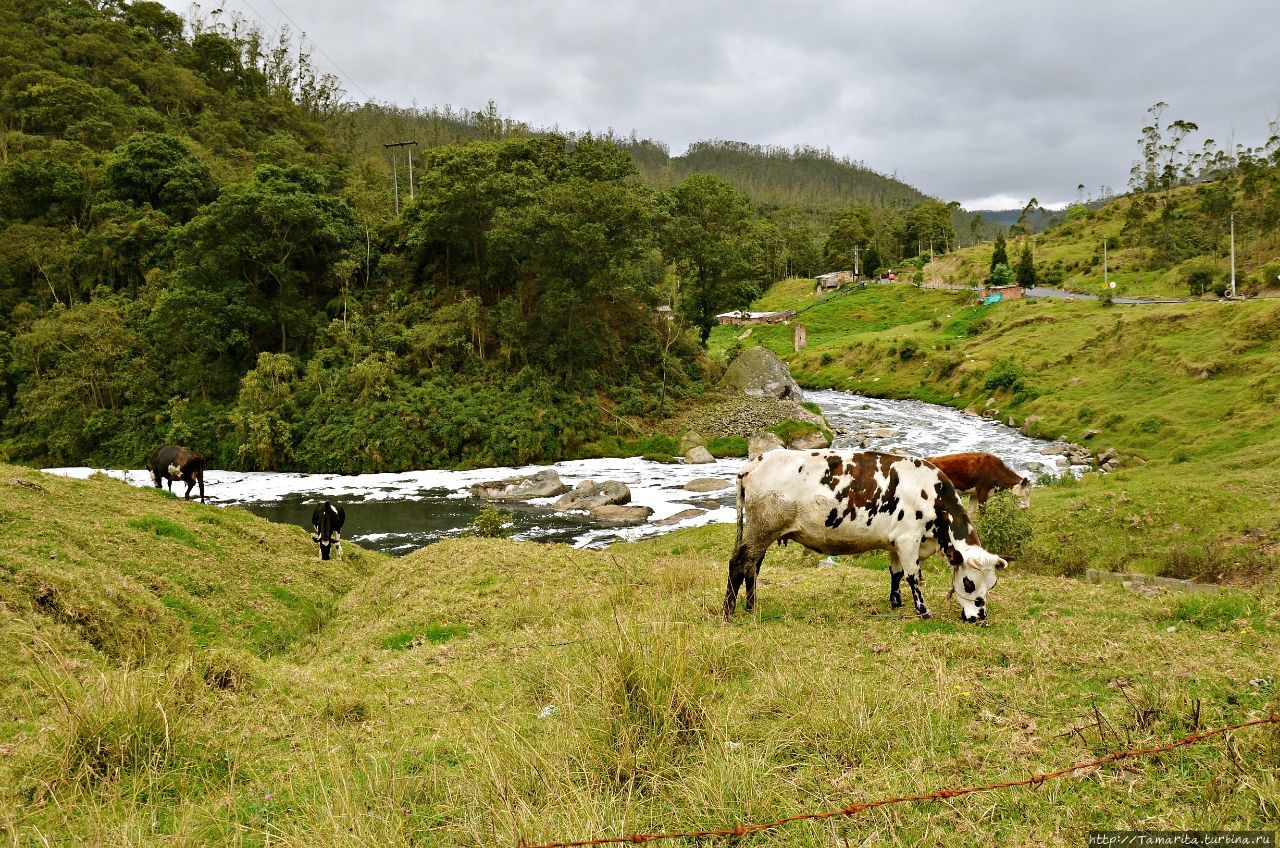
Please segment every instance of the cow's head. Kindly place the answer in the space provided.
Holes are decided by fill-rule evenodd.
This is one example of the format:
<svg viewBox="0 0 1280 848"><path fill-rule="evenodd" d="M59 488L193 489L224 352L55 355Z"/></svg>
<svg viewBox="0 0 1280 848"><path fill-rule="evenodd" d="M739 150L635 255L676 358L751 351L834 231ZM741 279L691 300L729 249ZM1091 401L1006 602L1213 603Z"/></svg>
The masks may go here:
<svg viewBox="0 0 1280 848"><path fill-rule="evenodd" d="M1024 509L1029 509L1031 502L1031 497L1032 483L1030 477L1024 477L1018 485L1013 488L1013 492L1017 499L1020 508Z"/></svg>
<svg viewBox="0 0 1280 848"><path fill-rule="evenodd" d="M997 571L1005 568L1008 564L1006 560L979 547L973 545L965 553L963 561L958 565L953 566L953 579L952 590L960 604L962 618L968 623L976 623L987 618L986 601L988 593L995 587L998 581Z"/></svg>

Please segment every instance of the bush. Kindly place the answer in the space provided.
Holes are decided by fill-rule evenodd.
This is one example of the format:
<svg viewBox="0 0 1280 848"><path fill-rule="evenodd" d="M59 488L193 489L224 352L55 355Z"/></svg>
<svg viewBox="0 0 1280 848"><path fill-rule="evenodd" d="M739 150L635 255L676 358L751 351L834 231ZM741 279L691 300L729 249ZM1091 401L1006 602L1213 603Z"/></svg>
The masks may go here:
<svg viewBox="0 0 1280 848"><path fill-rule="evenodd" d="M471 522L469 534L487 538L504 538L512 533L510 515L506 512L491 506L486 506Z"/></svg>
<svg viewBox="0 0 1280 848"><path fill-rule="evenodd" d="M920 354L920 345L913 339L906 339L898 349L898 357L904 361L908 361L914 358Z"/></svg>
<svg viewBox="0 0 1280 848"><path fill-rule="evenodd" d="M998 491L991 496L976 517L975 523L983 547L1008 559L1016 558L1021 555L1024 546L1032 538L1032 525L1027 511L1020 507L1015 495L1008 491Z"/></svg>
<svg viewBox="0 0 1280 848"><path fill-rule="evenodd" d="M983 318L973 322L967 327L966 334L970 336L975 336L979 335L990 328L992 322L988 318Z"/></svg>
<svg viewBox="0 0 1280 848"><path fill-rule="evenodd" d="M1185 281L1192 296L1201 296L1213 286L1214 270L1211 266L1201 265L1191 269L1185 277Z"/></svg>
<svg viewBox="0 0 1280 848"><path fill-rule="evenodd" d="M983 387L990 393L1002 389L1007 389L1013 392L1019 392L1026 388L1024 371L1015 364L1007 360L998 360L989 370Z"/></svg>

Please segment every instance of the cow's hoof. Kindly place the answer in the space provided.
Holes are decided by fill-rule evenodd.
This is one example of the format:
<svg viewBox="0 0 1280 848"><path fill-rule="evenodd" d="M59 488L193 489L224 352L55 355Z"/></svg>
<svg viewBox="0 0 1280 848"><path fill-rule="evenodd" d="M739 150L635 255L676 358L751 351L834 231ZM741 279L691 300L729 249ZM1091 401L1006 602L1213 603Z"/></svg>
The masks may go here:
<svg viewBox="0 0 1280 848"><path fill-rule="evenodd" d="M892 609L897 609L903 606L903 602L900 596L890 596L890 605Z"/></svg>
<svg viewBox="0 0 1280 848"><path fill-rule="evenodd" d="M928 620L932 618L932 614L927 610L922 611L918 611L920 619L924 620Z"/></svg>

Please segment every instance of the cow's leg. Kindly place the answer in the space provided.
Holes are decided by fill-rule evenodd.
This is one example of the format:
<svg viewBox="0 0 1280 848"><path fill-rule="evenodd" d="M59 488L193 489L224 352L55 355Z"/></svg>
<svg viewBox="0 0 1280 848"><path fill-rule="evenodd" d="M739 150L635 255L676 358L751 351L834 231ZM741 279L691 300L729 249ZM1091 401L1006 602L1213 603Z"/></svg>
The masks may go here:
<svg viewBox="0 0 1280 848"><path fill-rule="evenodd" d="M919 550L919 544L910 540L905 540L896 545L898 557L901 563L912 594L914 606L919 616L925 619L932 618L924 600L921 585Z"/></svg>
<svg viewBox="0 0 1280 848"><path fill-rule="evenodd" d="M902 605L902 600L900 590L900 586L903 576L903 569L896 550L890 550L891 587L889 598L890 605L892 609L899 609Z"/></svg>
<svg viewBox="0 0 1280 848"><path fill-rule="evenodd" d="M333 537L339 559L343 559L343 551L341 541L341 536L339 532L334 532Z"/></svg>
<svg viewBox="0 0 1280 848"><path fill-rule="evenodd" d="M980 506L978 498L977 489L969 491L968 500L967 511L970 516L976 516L979 506Z"/></svg>
<svg viewBox="0 0 1280 848"><path fill-rule="evenodd" d="M736 607L737 595L746 575L746 570L752 561L747 544L742 544L733 553L729 565L728 581L723 609L723 614L726 621L731 620Z"/></svg>
<svg viewBox="0 0 1280 848"><path fill-rule="evenodd" d="M755 576L769 546L770 542L766 541L762 544L749 540L736 548L729 564L728 581L723 611L726 622L730 620L735 610L737 595L744 581L748 582L749 605L753 603L752 597L754 593Z"/></svg>
<svg viewBox="0 0 1280 848"><path fill-rule="evenodd" d="M754 611L756 600L756 584L758 576L764 558L762 554L746 571L745 575L746 593L746 603L745 608L748 613Z"/></svg>

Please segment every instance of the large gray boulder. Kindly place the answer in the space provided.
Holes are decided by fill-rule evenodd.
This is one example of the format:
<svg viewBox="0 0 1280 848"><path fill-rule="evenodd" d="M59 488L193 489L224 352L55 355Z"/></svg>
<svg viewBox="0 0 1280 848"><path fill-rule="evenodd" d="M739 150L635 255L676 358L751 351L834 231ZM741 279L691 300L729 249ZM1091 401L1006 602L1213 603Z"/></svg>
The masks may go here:
<svg viewBox="0 0 1280 848"><path fill-rule="evenodd" d="M571 491L558 499L553 506L559 510L590 510L601 506L630 503L632 493L625 484L612 480L599 483L588 480L580 483Z"/></svg>
<svg viewBox="0 0 1280 848"><path fill-rule="evenodd" d="M759 431L751 436L748 441L748 457L754 458L772 450L786 447L779 436L771 432L765 431Z"/></svg>
<svg viewBox="0 0 1280 848"><path fill-rule="evenodd" d="M503 480L480 483L472 486L471 491L474 496L490 500L506 501L511 500L530 500L540 498L559 496L569 491L569 487L563 483L555 469L545 469L532 475L510 478Z"/></svg>
<svg viewBox="0 0 1280 848"><path fill-rule="evenodd" d="M605 505L594 508L589 511L596 519L605 522L620 524L632 524L643 523L653 514L653 509L647 506L627 505Z"/></svg>
<svg viewBox="0 0 1280 848"><path fill-rule="evenodd" d="M705 446L695 446L684 455L685 462L688 464L703 464L712 463L716 460Z"/></svg>
<svg viewBox="0 0 1280 848"><path fill-rule="evenodd" d="M748 349L738 356L726 371L721 381L722 385L753 398L773 398L803 401L803 392L791 377L788 366L775 354L765 347L758 346Z"/></svg>
<svg viewBox="0 0 1280 848"><path fill-rule="evenodd" d="M793 438L787 445L788 449L807 450L825 448L830 446L830 440L820 431L812 431Z"/></svg>
<svg viewBox="0 0 1280 848"><path fill-rule="evenodd" d="M706 441L701 435L693 431L687 431L681 437L678 449L678 454L683 456L696 447L706 447Z"/></svg>

